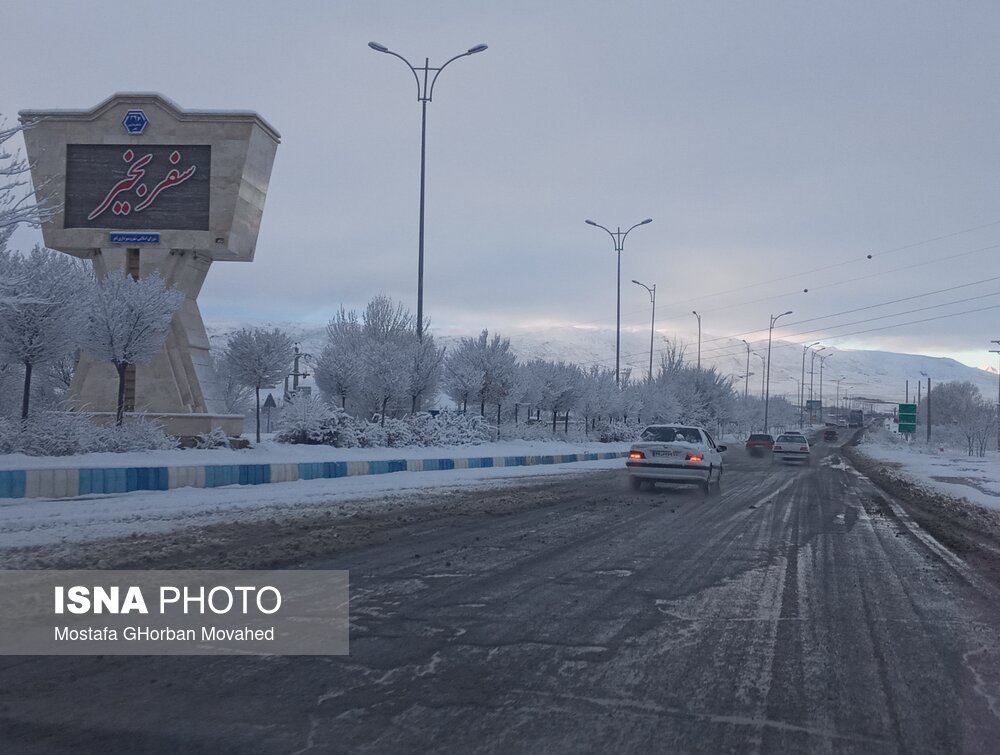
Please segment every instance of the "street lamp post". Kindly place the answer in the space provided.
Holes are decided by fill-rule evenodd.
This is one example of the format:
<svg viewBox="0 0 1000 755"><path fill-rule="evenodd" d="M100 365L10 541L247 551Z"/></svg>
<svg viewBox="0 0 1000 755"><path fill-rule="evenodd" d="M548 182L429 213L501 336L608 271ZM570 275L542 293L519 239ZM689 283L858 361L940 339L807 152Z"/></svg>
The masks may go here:
<svg viewBox="0 0 1000 755"><path fill-rule="evenodd" d="M820 407L820 425L824 424L823 407L822 399L823 393L823 369L825 361L833 356L833 354L828 354L828 355L819 357L821 363L820 374L820 391L819 395Z"/></svg>
<svg viewBox="0 0 1000 755"><path fill-rule="evenodd" d="M746 376L744 398L747 399L748 393L748 382L750 371L749 372L750 352L750 345L745 339L741 339L745 345L747 349L746 370Z"/></svg>
<svg viewBox="0 0 1000 755"><path fill-rule="evenodd" d="M835 404L837 412L837 417L838 421L841 417L840 398L840 383L845 379L844 375L836 380L837 390L836 402Z"/></svg>
<svg viewBox="0 0 1000 755"><path fill-rule="evenodd" d="M701 365L701 316L698 312L693 310L692 314L696 316L698 324L698 339L697 362L697 366L700 371Z"/></svg>
<svg viewBox="0 0 1000 755"><path fill-rule="evenodd" d="M781 317L792 314L792 311L787 311L777 315L771 315L770 320L768 342L768 350L766 376L767 387L765 397L764 423L765 427L764 432L767 432L768 422L769 396L769 374L772 336L773 328L776 321Z"/></svg>
<svg viewBox="0 0 1000 755"><path fill-rule="evenodd" d="M824 346L811 353L810 364L810 377L809 400L812 401L814 395L813 391L814 377L814 366L816 355L828 348ZM812 409L810 409L810 426L813 420Z"/></svg>
<svg viewBox="0 0 1000 755"><path fill-rule="evenodd" d="M487 44L479 44L458 55L454 56L439 67L431 67L426 57L424 66L414 66L405 58L399 54L376 42L369 42L368 46L375 51L391 55L400 59L407 65L415 76L418 98L422 108L421 135L418 258L418 284L416 325L418 338L422 340L423 324L423 291L425 179L426 127L427 103L432 100L434 86L438 77L445 67L458 58L472 55L487 50Z"/></svg>
<svg viewBox="0 0 1000 755"><path fill-rule="evenodd" d="M650 349L649 364L649 381L651 384L653 377L653 357L655 318L656 283L651 288L633 278L632 282L646 289L650 296L652 308L651 321Z"/></svg>
<svg viewBox="0 0 1000 755"><path fill-rule="evenodd" d="M803 348L802 364L801 368L800 385L800 396L799 400L800 406L800 428L804 427L804 413L805 392L804 369L806 351L817 345L821 342L815 342Z"/></svg>
<svg viewBox="0 0 1000 755"><path fill-rule="evenodd" d="M617 304L616 327L616 384L620 386L620 310L621 294L620 290L621 254L625 238L635 228L652 222L652 218L647 218L622 232L620 227L614 232L603 226L589 219L584 221L588 224L603 229L612 237L617 255Z"/></svg>
<svg viewBox="0 0 1000 755"><path fill-rule="evenodd" d="M764 385L766 369L766 361L763 355L756 352L753 354L762 360L762 370L761 374L762 378L761 399L763 402L764 398L765 385ZM763 431L766 432L766 426Z"/></svg>

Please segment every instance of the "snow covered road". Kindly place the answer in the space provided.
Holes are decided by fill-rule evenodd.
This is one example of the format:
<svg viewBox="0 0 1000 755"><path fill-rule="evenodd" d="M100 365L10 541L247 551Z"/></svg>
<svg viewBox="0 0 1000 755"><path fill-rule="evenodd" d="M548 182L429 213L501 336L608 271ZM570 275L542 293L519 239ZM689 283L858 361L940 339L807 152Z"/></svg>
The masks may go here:
<svg viewBox="0 0 1000 755"><path fill-rule="evenodd" d="M316 658L13 658L0 660L0 734L18 752L106 751L123 742L148 752L244 750L263 752L496 752L514 750L557 752L988 752L1000 741L1000 618L995 586L927 536L917 537L880 490L829 447L823 462L803 469L730 454L722 494L704 500L698 492L666 488L632 493L621 470L422 494L422 501L350 515L250 521L106 543L84 543L50 555L62 565L138 566L148 568L347 568L351 574L351 650L348 656Z"/></svg>

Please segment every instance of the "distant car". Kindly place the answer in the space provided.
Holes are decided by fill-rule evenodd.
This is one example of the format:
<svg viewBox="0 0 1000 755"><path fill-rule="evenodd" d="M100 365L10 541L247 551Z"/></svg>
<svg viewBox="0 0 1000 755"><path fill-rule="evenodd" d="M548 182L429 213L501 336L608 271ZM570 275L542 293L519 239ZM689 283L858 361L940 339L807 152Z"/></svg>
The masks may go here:
<svg viewBox="0 0 1000 755"><path fill-rule="evenodd" d="M720 486L723 470L722 452L726 450L726 445L717 445L705 428L683 425L650 425L642 433L639 440L632 445L626 464L632 489L639 490L645 482L652 488L658 482L699 485L708 494L712 486Z"/></svg>
<svg viewBox="0 0 1000 755"><path fill-rule="evenodd" d="M746 451L752 455L761 455L765 452L770 452L775 442L772 435L764 433L752 433L748 438L745 445Z"/></svg>
<svg viewBox="0 0 1000 755"><path fill-rule="evenodd" d="M804 435L796 433L786 433L778 436L772 448L772 459L777 458L788 461L802 461L808 464L810 459L810 448L807 440Z"/></svg>
<svg viewBox="0 0 1000 755"><path fill-rule="evenodd" d="M846 428L848 427L848 422L845 420L841 419L837 421L837 427Z"/></svg>
<svg viewBox="0 0 1000 755"><path fill-rule="evenodd" d="M824 431L823 438L824 441L829 442L836 441L838 437L838 432L834 429L828 429Z"/></svg>

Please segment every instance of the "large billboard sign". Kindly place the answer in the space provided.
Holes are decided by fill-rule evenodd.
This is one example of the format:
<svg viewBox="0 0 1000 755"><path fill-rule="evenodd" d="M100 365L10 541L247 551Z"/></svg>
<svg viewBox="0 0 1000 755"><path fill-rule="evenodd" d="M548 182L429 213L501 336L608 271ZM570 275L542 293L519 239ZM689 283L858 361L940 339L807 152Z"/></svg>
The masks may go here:
<svg viewBox="0 0 1000 755"><path fill-rule="evenodd" d="M66 149L65 228L99 228L129 230L208 230L211 180L211 145L145 145L67 144Z"/></svg>
<svg viewBox="0 0 1000 755"><path fill-rule="evenodd" d="M174 435L192 437L219 427L236 436L242 431L243 417L226 413L225 386L216 373L208 349L209 342L196 301L213 262L253 261L272 165L281 135L253 111L191 111L155 93L120 93L87 110L24 110L19 114L37 200L50 202L55 212L41 227L45 246L91 261L98 279L117 269L138 277L159 273L167 284L185 293L185 299L172 321L166 344L149 362L135 366L126 390L126 403L155 417ZM113 412L117 404L117 376L113 366L82 354L70 390L71 404L96 412Z"/></svg>

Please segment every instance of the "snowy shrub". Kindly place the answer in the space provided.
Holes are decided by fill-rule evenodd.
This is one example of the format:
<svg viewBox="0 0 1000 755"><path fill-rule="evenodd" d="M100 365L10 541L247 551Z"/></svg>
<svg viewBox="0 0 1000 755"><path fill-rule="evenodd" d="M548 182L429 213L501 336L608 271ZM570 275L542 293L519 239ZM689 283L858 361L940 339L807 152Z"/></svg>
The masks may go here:
<svg viewBox="0 0 1000 755"><path fill-rule="evenodd" d="M613 421L606 423L600 424L597 429L597 439L601 442L605 443L616 442L631 442L637 439L642 428L636 425L628 425L622 422Z"/></svg>
<svg viewBox="0 0 1000 755"><path fill-rule="evenodd" d="M207 433L199 433L196 437L196 447L199 449L207 449L230 448L229 438L223 429L219 427L214 427Z"/></svg>
<svg viewBox="0 0 1000 755"><path fill-rule="evenodd" d="M27 421L23 423L13 442L13 451L34 456L57 456L74 455L95 450L104 451L106 429L95 424L88 414L83 413L65 412L38 412L31 415Z"/></svg>
<svg viewBox="0 0 1000 755"><path fill-rule="evenodd" d="M422 445L430 446L449 445L468 445L479 444L490 441L495 437L496 427L478 414L441 413L434 417L427 414L418 414L411 418L413 422L419 429Z"/></svg>
<svg viewBox="0 0 1000 755"><path fill-rule="evenodd" d="M81 412L39 412L31 415L24 424L8 422L14 432L0 427L0 432L7 440L0 439L0 452L17 452L35 456L64 456L95 452L119 452L168 449L177 447L176 439L165 434L160 425L143 416L127 417L121 426L108 426L97 424L91 414Z"/></svg>
<svg viewBox="0 0 1000 755"><path fill-rule="evenodd" d="M361 445L359 438L359 425L364 424L346 414L342 409L328 404L317 396L297 396L295 401L286 405L283 411L279 431L275 438L279 443L329 445L339 447L355 447Z"/></svg>
<svg viewBox="0 0 1000 755"><path fill-rule="evenodd" d="M102 427L104 448L83 449L93 451L120 452L173 449L178 447L177 439L166 434L159 423L148 418L143 414L125 417L122 424Z"/></svg>
<svg viewBox="0 0 1000 755"><path fill-rule="evenodd" d="M425 413L409 415L401 419L386 418L383 425L380 418L370 421L354 419L339 408L325 404L319 398L299 399L284 412L281 429L275 439L280 443L324 444L339 447L394 447L461 445L480 444L490 440L495 436L496 428L478 415L442 414L435 417Z"/></svg>
<svg viewBox="0 0 1000 755"><path fill-rule="evenodd" d="M406 419L386 419L383 427L384 433L384 440L385 446L396 448L420 445L424 445L420 441L419 436L414 432L414 428L407 417Z"/></svg>

